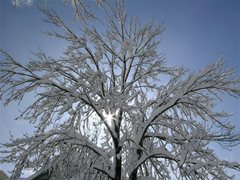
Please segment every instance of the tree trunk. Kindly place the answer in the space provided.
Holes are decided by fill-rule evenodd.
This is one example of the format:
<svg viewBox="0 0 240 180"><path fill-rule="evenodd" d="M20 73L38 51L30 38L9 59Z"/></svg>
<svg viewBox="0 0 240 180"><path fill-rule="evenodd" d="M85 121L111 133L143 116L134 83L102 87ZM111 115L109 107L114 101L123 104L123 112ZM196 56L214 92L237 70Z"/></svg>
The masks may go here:
<svg viewBox="0 0 240 180"><path fill-rule="evenodd" d="M122 162L122 160L120 152L121 151L121 147L119 145L119 140L115 139L114 138L115 149L115 153L116 155L114 160L115 162L115 175L114 180L121 180L122 164L121 160Z"/></svg>
<svg viewBox="0 0 240 180"><path fill-rule="evenodd" d="M121 180L121 169L122 171L121 164L121 156L120 158L116 158L116 163L115 172L116 172L115 176L115 180Z"/></svg>
<svg viewBox="0 0 240 180"><path fill-rule="evenodd" d="M117 137L113 139L114 144L115 148L115 155L116 153L115 160L115 175L114 180L121 180L122 169L122 165L121 150L121 148L123 147L119 146L120 134L120 125L122 116L122 112L120 112L120 115L119 115L117 123L114 122L115 131L117 135Z"/></svg>
<svg viewBox="0 0 240 180"><path fill-rule="evenodd" d="M129 180L137 180L137 169L135 169L131 174L129 178Z"/></svg>
<svg viewBox="0 0 240 180"><path fill-rule="evenodd" d="M135 168L132 172L129 177L130 180L137 180L137 176L138 168L139 167ZM142 150L141 149L137 149L136 152L138 156L138 158L137 156L138 160L140 159L142 154ZM142 142L140 142L141 147L142 146Z"/></svg>

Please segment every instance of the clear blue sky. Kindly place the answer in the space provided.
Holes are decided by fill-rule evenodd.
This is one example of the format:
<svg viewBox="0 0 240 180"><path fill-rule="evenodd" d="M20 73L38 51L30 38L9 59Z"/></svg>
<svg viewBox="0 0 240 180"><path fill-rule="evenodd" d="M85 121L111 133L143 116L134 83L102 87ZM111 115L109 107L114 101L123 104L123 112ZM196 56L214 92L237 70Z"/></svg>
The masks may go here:
<svg viewBox="0 0 240 180"><path fill-rule="evenodd" d="M222 55L224 56L228 66L236 68L238 76L240 76L240 0L127 0L127 7L129 14L138 16L140 21L147 21L152 19L156 22L164 21L167 30L162 34L162 41L159 50L165 54L170 66L180 65L193 70L198 70L206 65L215 61ZM41 32L56 28L52 25L42 21L43 16L36 7L41 2L37 0L31 5L23 5L17 8L12 7L11 0L0 0L0 48L7 50L11 55L21 62L27 62L30 55L29 51L35 51L41 48L53 56L59 56L62 50L67 45L62 41L47 37ZM25 105L32 102L30 97L20 106L14 103L7 107L3 107L2 101L0 105L0 142L6 142L9 137L9 130L18 135L28 131L32 128L27 122L14 120L18 113L18 110ZM240 99L226 98L219 108L230 112L234 112L234 116L231 119L240 132ZM59 12L60 16L67 20L71 20L72 15L70 8L66 8L60 0L48 0L49 5ZM219 150L223 158L236 160L240 163L240 158L237 151L240 147L236 147L230 154ZM0 169L8 170L10 166L4 165L0 165ZM42 0L43 5L46 1ZM71 21L67 22L71 25Z"/></svg>

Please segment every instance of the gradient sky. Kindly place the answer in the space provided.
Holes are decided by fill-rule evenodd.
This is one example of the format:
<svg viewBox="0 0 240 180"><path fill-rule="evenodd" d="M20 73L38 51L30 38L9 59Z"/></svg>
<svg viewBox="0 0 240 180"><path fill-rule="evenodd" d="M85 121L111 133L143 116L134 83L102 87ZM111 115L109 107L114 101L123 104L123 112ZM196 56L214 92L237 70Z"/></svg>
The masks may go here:
<svg viewBox="0 0 240 180"><path fill-rule="evenodd" d="M166 30L161 36L162 42L158 50L164 53L170 66L181 65L191 70L197 70L202 68L208 64L216 61L220 56L224 56L228 66L236 68L238 77L240 74L240 0L127 0L127 8L130 15L138 16L140 21L154 20L156 22L165 22ZM0 0L0 47L8 52L20 62L26 63L31 56L30 51L36 51L40 48L49 54L56 57L60 55L66 43L63 41L47 37L41 33L56 28L52 25L42 21L43 16L36 7L41 2L37 0L30 5L23 5L17 8L13 7L10 0ZM33 128L25 121L15 121L14 119L17 115L19 110L31 102L31 97L28 97L20 106L16 103L12 103L8 107L4 107L2 101L0 105L0 143L8 141L9 135L10 129L13 134L20 135L25 132L30 132ZM237 130L240 131L240 100L228 97L217 107L229 112L233 112L232 122L237 126ZM71 24L72 10L66 7L58 0L48 0L48 5L54 8L64 20ZM237 151L240 147L239 145L229 153L219 149L216 151L225 159L234 160L240 162L240 157ZM10 169L10 165L0 165L0 169L6 170ZM42 5L47 2L42 0Z"/></svg>

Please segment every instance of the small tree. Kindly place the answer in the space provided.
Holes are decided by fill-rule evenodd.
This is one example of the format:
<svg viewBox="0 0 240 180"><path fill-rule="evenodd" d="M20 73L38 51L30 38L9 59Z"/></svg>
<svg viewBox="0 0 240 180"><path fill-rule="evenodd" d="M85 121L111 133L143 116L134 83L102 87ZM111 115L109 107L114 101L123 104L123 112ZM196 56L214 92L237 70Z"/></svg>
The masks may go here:
<svg viewBox="0 0 240 180"><path fill-rule="evenodd" d="M11 179L19 177L23 169L30 168L37 170L50 170L52 179L68 179L73 176L83 179L111 179L115 180L126 179L135 180L142 177L160 179L171 179L175 177L182 179L230 179L224 170L227 168L240 170L239 163L220 160L209 146L210 142L216 142L225 147L235 146L239 142L240 138L239 134L234 133L234 127L224 120L228 116L227 112L214 112L215 103L224 93L236 97L240 97L240 79L234 77L234 71L226 69L222 59L198 72L188 72L182 68L170 68L165 65L165 59L157 50L159 42L158 37L164 29L162 24L155 26L152 22L141 26L135 18L128 19L124 7L123 1L119 1L116 8L107 2L101 1L100 8L104 12L106 20L102 25L101 31L94 27L94 23L103 23L96 20L90 20L84 16L76 16L84 19L81 24L81 30L76 33L62 21L55 11L45 9L41 11L47 16L49 22L64 30L64 33L48 32L47 35L66 40L69 45L58 60L48 56L43 52L37 52L32 60L25 65L19 63L6 52L1 50L2 58L0 65L0 96L5 99L5 105L16 100L20 101L29 92L33 92L36 96L35 100L20 115L17 119L26 119L37 125L33 135L26 135L20 138L12 138L10 143L2 145L2 152L7 154L0 161L16 164Z"/></svg>

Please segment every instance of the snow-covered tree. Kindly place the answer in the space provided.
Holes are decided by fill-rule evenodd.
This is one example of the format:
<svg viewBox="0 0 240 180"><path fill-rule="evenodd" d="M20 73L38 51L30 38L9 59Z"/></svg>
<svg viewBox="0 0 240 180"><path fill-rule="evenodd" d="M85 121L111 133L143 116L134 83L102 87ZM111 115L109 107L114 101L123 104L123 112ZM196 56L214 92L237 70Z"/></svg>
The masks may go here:
<svg viewBox="0 0 240 180"><path fill-rule="evenodd" d="M213 142L218 143L225 149L240 143L240 135L234 131L234 127L226 120L229 114L225 112L216 112L215 107L223 95L240 97L240 79L235 76L233 70L226 68L222 59L197 72L190 72L182 68L171 68L167 66L163 55L158 52L159 36L164 29L163 24L157 25L150 23L141 25L136 18L128 18L125 10L123 1L118 1L116 6L106 1L101 1L100 8L105 16L105 20L91 19L81 16L77 16L82 21L74 21L81 27L78 32L67 26L55 11L47 9L42 10L50 22L58 27L61 31L49 32L45 34L67 41L69 45L64 51L61 57L57 59L49 56L42 51L35 53L33 58L26 64L21 64L5 51L1 49L0 74L0 95L6 105L13 101L22 101L25 95L31 92L35 94L35 100L16 118L29 120L36 128L32 135L25 135L21 137L12 137L11 142L2 145L1 152L6 154L0 159L1 163L13 163L15 167L11 179L16 179L24 168L32 168L36 171L50 170L52 179L69 179L74 176L80 179L110 179L114 180L127 179L225 179L231 179L225 170L230 169L240 170L240 164L219 159L209 145Z"/></svg>

